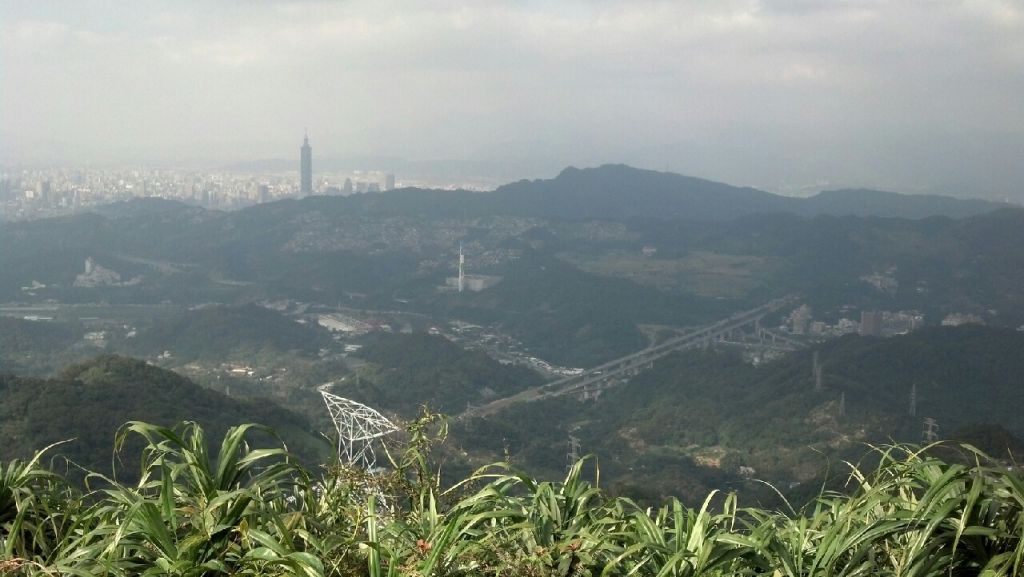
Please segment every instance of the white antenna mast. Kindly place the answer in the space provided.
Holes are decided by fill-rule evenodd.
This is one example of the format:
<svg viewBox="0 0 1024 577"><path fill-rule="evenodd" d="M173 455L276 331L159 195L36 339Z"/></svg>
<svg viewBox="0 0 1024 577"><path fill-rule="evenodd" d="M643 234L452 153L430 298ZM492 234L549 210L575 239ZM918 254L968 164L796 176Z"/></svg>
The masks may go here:
<svg viewBox="0 0 1024 577"><path fill-rule="evenodd" d="M459 259L458 266L459 264L458 275L458 292L463 292L464 288L464 268L465 260L462 243L460 241L459 254Z"/></svg>

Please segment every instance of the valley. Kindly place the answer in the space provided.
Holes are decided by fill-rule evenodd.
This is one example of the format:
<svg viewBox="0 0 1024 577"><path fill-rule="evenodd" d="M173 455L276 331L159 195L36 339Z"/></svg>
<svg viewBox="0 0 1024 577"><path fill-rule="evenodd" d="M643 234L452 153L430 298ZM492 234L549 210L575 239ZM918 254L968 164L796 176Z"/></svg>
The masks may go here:
<svg viewBox="0 0 1024 577"><path fill-rule="evenodd" d="M111 354L142 359L232 400L273 403L303 416L310 430L331 434L318 386L342 381L337 392L402 420L414 418L423 406L451 416L452 450L446 459L454 474L505 457L530 470L556 477L565 466L567 438L578 438L582 451L599 456L604 477L620 490L649 500L727 487L771 500L750 476L800 491L840 459L854 458L869 442L921 440L921 418L937 418L944 436L983 425L1004 427L1011 439L1024 434L1014 417L996 409L1022 403L1011 359L1024 351L1016 328L1024 324L1023 260L1015 247L1024 240L1024 212L995 205L990 213L942 215L956 203L936 202L936 215L921 219L852 215L721 212L699 186L633 169L606 167L565 173L552 181L522 183L479 197L457 192L402 190L384 194L280 201L229 213L143 199L64 219L14 223L0 231L2 280L0 372L51 379L70 366ZM997 367L951 379L965 362L941 344L952 333ZM878 344L871 383L857 374L843 358ZM616 213L606 181L633 191L642 211ZM579 213L569 213L568 199L580 195L608 195ZM884 350L921 347L915 369ZM460 293L457 284L460 245L473 283ZM918 388L920 414L905 414L909 383ZM568 195L557 204L526 200L535 195ZM986 389L989 400L954 393ZM822 357L820 369L807 368L811 352ZM915 198L914 210L928 212L927 200Z"/></svg>

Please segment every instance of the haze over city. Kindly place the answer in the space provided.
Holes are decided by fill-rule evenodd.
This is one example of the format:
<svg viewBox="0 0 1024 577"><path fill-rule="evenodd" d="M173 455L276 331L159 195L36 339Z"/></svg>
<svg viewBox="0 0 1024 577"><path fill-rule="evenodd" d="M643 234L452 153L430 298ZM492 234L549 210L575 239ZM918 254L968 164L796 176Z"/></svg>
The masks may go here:
<svg viewBox="0 0 1024 577"><path fill-rule="evenodd" d="M380 157L473 162L496 181L553 176L561 167L620 162L794 194L847 186L1020 200L1024 163L1024 9L1016 2L997 0L930 2L826 2L740 0L721 2L478 2L144 2L1 3L0 36L0 164L10 167L135 165L208 168L266 159L294 160L303 129L308 127L318 160Z"/></svg>

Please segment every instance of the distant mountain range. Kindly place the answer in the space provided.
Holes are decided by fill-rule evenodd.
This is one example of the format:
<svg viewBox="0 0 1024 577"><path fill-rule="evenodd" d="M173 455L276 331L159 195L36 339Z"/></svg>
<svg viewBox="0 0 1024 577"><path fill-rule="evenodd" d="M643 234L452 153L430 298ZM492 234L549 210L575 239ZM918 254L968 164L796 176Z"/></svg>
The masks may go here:
<svg viewBox="0 0 1024 577"><path fill-rule="evenodd" d="M740 187L677 174L638 169L623 165L605 165L587 169L566 168L554 179L515 182L498 188L488 201L498 212L560 218L617 218L630 217L675 218L710 221L727 220L751 214L790 213L805 216L875 216L919 219L934 216L960 218L985 213L1007 205L979 199L962 199L933 195L911 195L864 189L825 191L809 198L786 197L747 187Z"/></svg>
<svg viewBox="0 0 1024 577"><path fill-rule="evenodd" d="M339 207L332 202L322 208L357 213L464 217L508 215L571 219L610 219L633 218L678 219L696 221L723 221L756 214L792 214L805 217L828 215L919 219L937 216L963 218L1017 206L983 199L963 199L946 196L910 194L864 189L828 190L807 198L787 197L748 187L740 187L694 177L611 164L587 169L567 168L553 179L523 180L503 185L489 193L408 188L381 193L364 194L344 197ZM101 207L97 211L109 216L129 216L174 210L172 202L147 199Z"/></svg>

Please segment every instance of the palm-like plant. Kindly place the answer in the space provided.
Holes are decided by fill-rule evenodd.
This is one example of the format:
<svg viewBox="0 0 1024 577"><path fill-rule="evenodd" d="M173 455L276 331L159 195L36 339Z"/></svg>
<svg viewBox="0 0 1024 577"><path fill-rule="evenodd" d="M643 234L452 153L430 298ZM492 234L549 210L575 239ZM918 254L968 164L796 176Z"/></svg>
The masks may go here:
<svg viewBox="0 0 1024 577"><path fill-rule="evenodd" d="M24 563L37 564L44 563L50 558L76 522L81 502L76 493L61 477L41 467L41 459L55 444L38 451L29 461L13 460L4 467L0 463L0 560L19 560L19 564Z"/></svg>
<svg viewBox="0 0 1024 577"><path fill-rule="evenodd" d="M717 494L713 492L705 500L699 509L688 509L674 497L653 515L625 499L621 500L623 506L631 510L628 520L618 534L618 539L627 545L619 556L605 567L604 573L645 574L663 576L684 576L714 574L737 575L764 568L765 564L754 539L737 531L744 523L738 518L737 501L735 494L727 495L721 505L722 511L718 513L712 512L712 503Z"/></svg>
<svg viewBox="0 0 1024 577"><path fill-rule="evenodd" d="M126 424L116 437L115 448L120 448L130 433L139 435L145 439L140 480L134 487L113 483L103 491L103 498L89 513L95 523L71 542L56 566L62 571L98 574L177 575L201 575L221 573L278 573L322 575L322 567L318 559L302 550L300 540L290 539L285 501L295 502L294 492L309 485L305 471L291 463L284 448L249 450L244 439L251 430L270 431L254 425L237 426L226 433L215 461L208 453L204 433L195 423L186 423L177 430L136 422Z"/></svg>
<svg viewBox="0 0 1024 577"><path fill-rule="evenodd" d="M172 429L141 423L127 423L115 438L119 450L130 436L144 441L139 482L127 486L94 474L87 480L105 487L83 495L40 465L41 453L29 461L0 465L0 573L91 575L320 575L423 576L501 575L554 576L697 576L770 575L782 577L885 575L908 577L949 575L1024 576L1024 481L1018 471L999 467L971 448L972 464L945 463L930 450L898 446L877 448L882 465L869 474L851 466L849 493L826 493L800 514L738 508L736 496L711 494L699 508L689 508L673 498L660 508L646 509L625 498L610 498L580 477L584 462L577 463L562 482L539 481L504 464L488 466L444 493L428 467L432 420L424 417L413 426L409 445L386 474L370 474L334 466L314 485L310 473L292 462L285 448L252 449L246 440L252 432L270 432L252 424L230 429L213 455L200 428L191 422Z"/></svg>

